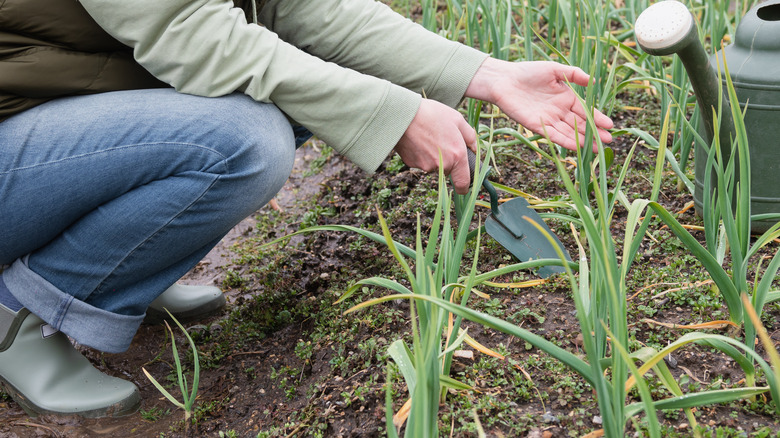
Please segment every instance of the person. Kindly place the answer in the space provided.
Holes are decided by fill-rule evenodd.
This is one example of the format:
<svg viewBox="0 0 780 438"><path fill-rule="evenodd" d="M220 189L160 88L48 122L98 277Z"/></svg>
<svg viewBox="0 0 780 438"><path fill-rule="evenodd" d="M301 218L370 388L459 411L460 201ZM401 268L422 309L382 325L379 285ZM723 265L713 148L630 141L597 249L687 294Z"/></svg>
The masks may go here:
<svg viewBox="0 0 780 438"><path fill-rule="evenodd" d="M188 301L214 302L212 291L185 290L175 285L234 225L266 204L282 186L291 172L296 147L312 133L367 172L374 172L394 149L409 166L427 171L443 168L458 193L466 193L470 179L466 149L475 149L477 135L455 108L465 96L496 104L512 119L571 150L584 140L586 114L567 83L587 85L590 79L582 70L552 62L505 62L427 31L375 0L28 0L4 0L0 7L0 265L7 266L0 276L0 384L30 413L76 414L91 417L124 415L136 411L141 401L135 384L99 373L67 340L106 352L124 352L155 299L198 315ZM601 141L610 142L611 119L597 111L593 114Z"/></svg>

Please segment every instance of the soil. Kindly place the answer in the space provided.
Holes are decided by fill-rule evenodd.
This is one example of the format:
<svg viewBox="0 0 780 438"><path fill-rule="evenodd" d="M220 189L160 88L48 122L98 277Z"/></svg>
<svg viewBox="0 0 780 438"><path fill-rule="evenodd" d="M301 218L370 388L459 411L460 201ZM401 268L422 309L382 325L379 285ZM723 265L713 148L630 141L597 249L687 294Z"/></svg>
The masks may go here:
<svg viewBox="0 0 780 438"><path fill-rule="evenodd" d="M276 199L281 211L266 207L237 226L182 282L220 285L228 298L228 308L216 315L186 325L199 347L202 365L198 396L197 423L185 430L182 411L167 402L143 374L142 367L174 389L169 337L163 325L142 326L128 352L108 356L82 347L84 353L101 371L133 381L140 389L145 404L138 413L122 418L101 420L46 416L30 418L9 398L0 399L0 437L255 436L311 436L344 437L384 436L385 418L386 347L395 339L409 334L407 303L390 302L371 313L341 314L359 298L340 306L333 303L352 282L369 276L401 276L386 248L345 232L319 232L296 237L288 244L262 249L261 244L298 230L303 222L345 224L378 230L378 212L367 204L379 204L396 240L412 245L417 221L415 212L422 212L424 224L435 196L436 179L388 160L376 175L367 175L336 155L323 154L312 144L298 150L295 172ZM488 437L582 436L599 428L598 409L592 392L582 380L521 340L467 322L468 333L484 345L501 350L509 359L502 361L472 351L455 360L452 376L470 382L478 391L468 394L454 393L441 407L442 430L454 430L451 436L477 436L471 411L477 412ZM707 288L691 289L687 295L674 295L655 272L689 270L692 281L702 277L701 268L678 256L672 235L660 229L654 231L658 242L643 244L643 277L631 279L639 295L628 303L636 319L629 322L637 341L650 343L678 337L681 333L642 321L642 311L661 322L682 324L709 319L712 307L703 307L693 298ZM540 288L490 290L491 298L474 304L484 311L495 311L534 332L545 336L581 355L582 338L566 280L556 277ZM691 347L668 359L676 377L684 376L689 389L734 385L744 376L734 362L705 348ZM563 193L552 165L526 149L516 151L517 159L500 158L500 175L490 179L549 200ZM765 427L776 433L779 425L771 412L742 402L698 409L698 421L710 431L753 432ZM625 187L626 193L648 196L654 155L640 147ZM482 271L513 262L506 251L486 237L480 257ZM671 211L681 211L691 198L675 189L674 177L667 177L661 202ZM687 437L690 427L683 414L662 416L666 429ZM553 220L549 223L573 255L576 246L566 225ZM633 139L620 137L615 143L616 163L622 162ZM768 329L776 339L778 310L767 308ZM404 385L395 379L394 410L404 402ZM506 277L503 281L535 278L528 272ZM697 223L691 212L680 215L682 222ZM310 175L305 171L325 160L324 167ZM184 338L177 332L179 351L187 350ZM388 291L371 289L367 296L380 297ZM480 208L482 222L489 211Z"/></svg>

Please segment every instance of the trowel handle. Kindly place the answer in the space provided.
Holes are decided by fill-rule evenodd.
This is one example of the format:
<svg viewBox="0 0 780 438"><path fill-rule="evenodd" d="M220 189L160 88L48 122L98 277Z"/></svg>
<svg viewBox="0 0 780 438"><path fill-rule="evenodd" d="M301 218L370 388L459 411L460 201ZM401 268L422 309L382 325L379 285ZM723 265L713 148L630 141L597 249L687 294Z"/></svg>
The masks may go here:
<svg viewBox="0 0 780 438"><path fill-rule="evenodd" d="M485 178L482 183L482 186L486 189L489 194L490 198L491 209L494 214L498 215L498 196L496 191L492 184ZM470 182L470 186L473 185L475 178L477 156L472 150L467 148L467 153L471 178Z"/></svg>
<svg viewBox="0 0 780 438"><path fill-rule="evenodd" d="M470 173L470 186L473 185L474 179L475 179L476 163L477 158L476 155L471 149L467 148L467 154Z"/></svg>

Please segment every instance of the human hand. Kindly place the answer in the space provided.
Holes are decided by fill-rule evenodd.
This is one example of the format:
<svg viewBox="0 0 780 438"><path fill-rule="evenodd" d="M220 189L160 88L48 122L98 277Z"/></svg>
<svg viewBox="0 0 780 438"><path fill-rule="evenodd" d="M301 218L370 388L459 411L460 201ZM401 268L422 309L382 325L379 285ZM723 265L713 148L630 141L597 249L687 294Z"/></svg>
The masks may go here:
<svg viewBox="0 0 780 438"><path fill-rule="evenodd" d="M553 62L540 61L515 63L488 58L482 65L472 80L465 95L495 104L507 115L525 127L541 135L548 135L551 141L567 149L575 150L578 144L583 144L587 124L585 111L578 98L567 83L587 86L591 79L582 69ZM594 109L593 118L601 141L606 143L613 139L607 130L613 127L612 119Z"/></svg>
<svg viewBox="0 0 780 438"><path fill-rule="evenodd" d="M456 192L460 194L467 194L471 179L467 156L467 147L475 151L477 138L476 133L459 112L443 104L433 100L423 99L416 115L395 148L396 151L407 165L429 172L436 171L441 165L446 175L450 175ZM440 152L442 161L439 163Z"/></svg>

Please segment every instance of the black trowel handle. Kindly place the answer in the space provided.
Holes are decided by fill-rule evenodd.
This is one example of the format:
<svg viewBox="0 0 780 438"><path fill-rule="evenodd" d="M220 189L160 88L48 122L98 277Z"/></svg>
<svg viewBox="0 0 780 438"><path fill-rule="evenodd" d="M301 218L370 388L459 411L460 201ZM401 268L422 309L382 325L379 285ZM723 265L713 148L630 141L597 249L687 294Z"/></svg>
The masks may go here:
<svg viewBox="0 0 780 438"><path fill-rule="evenodd" d="M476 155L471 149L467 148L467 154L470 173L470 186L473 185L474 179L475 179L476 163L477 158Z"/></svg>
<svg viewBox="0 0 780 438"><path fill-rule="evenodd" d="M492 184L486 179L483 179L482 186L488 191L490 198L491 209L494 215L498 215L498 196L496 191ZM470 171L471 180L470 181L470 187L474 183L476 167L477 156L472 150L467 148L467 153Z"/></svg>

